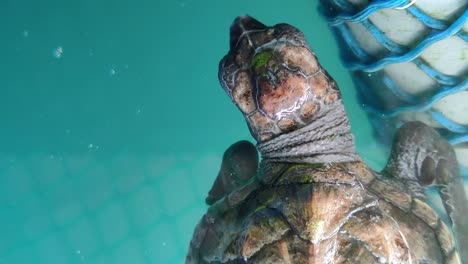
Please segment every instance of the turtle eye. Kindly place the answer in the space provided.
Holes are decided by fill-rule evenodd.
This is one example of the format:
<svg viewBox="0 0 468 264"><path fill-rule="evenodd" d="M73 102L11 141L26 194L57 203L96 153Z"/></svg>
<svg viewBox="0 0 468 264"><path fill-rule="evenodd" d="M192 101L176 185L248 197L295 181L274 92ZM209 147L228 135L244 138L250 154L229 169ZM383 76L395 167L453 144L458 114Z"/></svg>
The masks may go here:
<svg viewBox="0 0 468 264"><path fill-rule="evenodd" d="M248 69L240 69L237 64L233 62L233 57L231 53L223 58L220 62L219 67L219 71L218 75L220 83L222 87L233 101L239 108L244 114L249 114L255 111L256 107L253 96L253 87L251 77L251 71Z"/></svg>
<svg viewBox="0 0 468 264"><path fill-rule="evenodd" d="M229 54L224 57L221 60L219 64L218 73L218 78L223 89L230 95L233 88L235 84L235 78L234 80L235 74L236 71L237 73L238 68L236 64L232 62L232 56Z"/></svg>

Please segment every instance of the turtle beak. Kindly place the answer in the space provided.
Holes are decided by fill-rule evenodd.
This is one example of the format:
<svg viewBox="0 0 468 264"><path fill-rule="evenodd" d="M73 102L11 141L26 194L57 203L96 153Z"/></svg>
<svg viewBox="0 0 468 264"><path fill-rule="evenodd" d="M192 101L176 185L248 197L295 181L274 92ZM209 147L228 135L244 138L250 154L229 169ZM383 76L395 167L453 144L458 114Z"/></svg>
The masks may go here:
<svg viewBox="0 0 468 264"><path fill-rule="evenodd" d="M235 49L240 39L246 32L254 30L262 30L268 27L255 19L247 15L243 15L236 18L232 24L230 28L230 49L233 50Z"/></svg>

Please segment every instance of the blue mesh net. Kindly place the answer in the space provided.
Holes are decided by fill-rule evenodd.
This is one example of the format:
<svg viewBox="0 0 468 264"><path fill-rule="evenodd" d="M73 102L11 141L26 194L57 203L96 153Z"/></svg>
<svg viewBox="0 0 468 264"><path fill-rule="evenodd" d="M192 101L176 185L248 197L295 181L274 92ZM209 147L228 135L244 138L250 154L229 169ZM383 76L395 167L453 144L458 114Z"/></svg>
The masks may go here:
<svg viewBox="0 0 468 264"><path fill-rule="evenodd" d="M360 1L331 0L322 2L321 11L327 20L335 35L340 45L342 60L346 68L350 70L359 92L361 102L371 119L378 135L386 144L390 144L390 140L394 131L411 116L419 116L413 119L418 119L435 127L458 149L468 149L468 125L455 121L433 106L445 98L468 90L468 81L467 77L468 63L464 58L458 74L449 74L441 72L422 56L432 45L450 38L456 39L466 45L468 34L465 30L468 13L466 1L460 1L459 11L444 19L436 18L436 14L428 14L415 4L411 6L408 0L386 0L364 1ZM418 20L423 27L418 39L406 45L399 43L370 18L377 12L385 12L398 10L402 16L410 16ZM430 89L418 94L411 93L404 89L398 84L397 77L385 73L386 66L398 65L402 63L410 63L432 80L434 84ZM373 53L366 50L356 33L349 28L358 23L365 35L374 38L381 46L381 50ZM461 169L463 174L468 178L468 170L465 163Z"/></svg>

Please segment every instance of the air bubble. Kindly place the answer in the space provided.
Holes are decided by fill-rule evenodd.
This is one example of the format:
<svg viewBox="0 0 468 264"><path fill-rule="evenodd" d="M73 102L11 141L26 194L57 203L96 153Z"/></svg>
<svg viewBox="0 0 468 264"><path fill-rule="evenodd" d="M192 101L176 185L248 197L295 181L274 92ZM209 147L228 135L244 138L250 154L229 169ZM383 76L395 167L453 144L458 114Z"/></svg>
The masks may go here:
<svg viewBox="0 0 468 264"><path fill-rule="evenodd" d="M53 50L53 56L58 59L62 57L63 55L63 48L64 47L61 46L57 47L57 48Z"/></svg>

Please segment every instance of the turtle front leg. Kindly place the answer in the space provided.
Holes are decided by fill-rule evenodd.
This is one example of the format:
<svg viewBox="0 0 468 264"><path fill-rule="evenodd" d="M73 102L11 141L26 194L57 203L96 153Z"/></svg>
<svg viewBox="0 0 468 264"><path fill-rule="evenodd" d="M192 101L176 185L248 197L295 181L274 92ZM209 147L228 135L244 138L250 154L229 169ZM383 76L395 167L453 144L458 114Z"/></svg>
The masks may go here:
<svg viewBox="0 0 468 264"><path fill-rule="evenodd" d="M254 176L258 168L258 153L254 145L247 141L239 141L230 146L224 153L220 170L216 179L206 199L206 204L211 205L222 198L226 196L235 189L241 186Z"/></svg>
<svg viewBox="0 0 468 264"><path fill-rule="evenodd" d="M218 202L218 207L225 205L221 202L226 199L234 190L238 189L256 175L258 164L258 154L254 145L247 141L239 141L230 146L224 153L220 170L206 199L206 203L211 206ZM191 241L186 259L186 264L205 263L212 263L216 258L224 249L226 242L225 240L232 236L233 231L228 228L230 222L236 215L226 215L219 210L213 209L204 215L196 227ZM223 213L223 217L218 216Z"/></svg>
<svg viewBox="0 0 468 264"><path fill-rule="evenodd" d="M390 157L382 174L399 178L403 182L410 186L410 191L414 191L413 195L418 195L423 186L435 185L438 189L446 211L452 223L452 227L458 243L461 259L468 260L468 201L464 189L463 181L453 148L450 144L433 129L426 125L420 122L409 122L402 126L397 132L394 140Z"/></svg>

